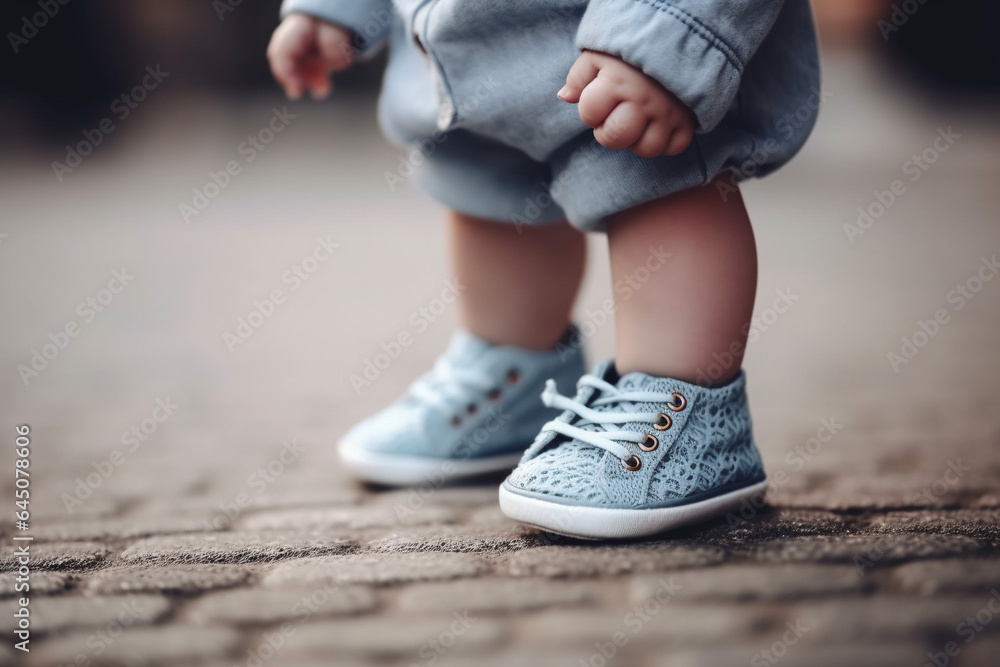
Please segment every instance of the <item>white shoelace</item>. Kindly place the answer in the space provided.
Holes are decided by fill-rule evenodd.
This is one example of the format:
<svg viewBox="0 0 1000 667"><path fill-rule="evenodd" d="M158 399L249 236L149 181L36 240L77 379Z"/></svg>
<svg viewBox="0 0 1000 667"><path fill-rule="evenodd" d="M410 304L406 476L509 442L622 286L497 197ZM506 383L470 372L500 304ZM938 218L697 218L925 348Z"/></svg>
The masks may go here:
<svg viewBox="0 0 1000 667"><path fill-rule="evenodd" d="M457 368L446 358L440 358L435 364L431 372L418 380L411 386L410 395L430 406L457 414L463 414L469 406L481 400L484 394L496 389L499 385L498 380L489 376L482 371L466 368Z"/></svg>
<svg viewBox="0 0 1000 667"><path fill-rule="evenodd" d="M554 380L547 380L542 399L546 406L570 411L582 418L572 425L561 421L551 421L542 426L542 433L555 432L605 450L624 461L635 454L621 442L640 444L647 438L646 434L640 431L610 430L606 426L630 423L654 423L658 418L659 412L618 411L596 411L596 407L620 404L625 408L634 407L634 403L674 403L673 393L643 391L623 392L613 385L595 376L585 375L578 382L578 388L589 386L601 391L601 397L592 401L591 408L578 401L558 393ZM586 430L582 426L599 425L602 431Z"/></svg>

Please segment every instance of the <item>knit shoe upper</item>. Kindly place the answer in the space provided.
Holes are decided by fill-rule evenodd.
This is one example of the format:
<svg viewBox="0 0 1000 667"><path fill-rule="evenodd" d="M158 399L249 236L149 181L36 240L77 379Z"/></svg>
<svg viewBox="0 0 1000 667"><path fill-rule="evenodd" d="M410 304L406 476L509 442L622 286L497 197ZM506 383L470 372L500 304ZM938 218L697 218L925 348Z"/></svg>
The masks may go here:
<svg viewBox="0 0 1000 667"><path fill-rule="evenodd" d="M611 360L599 364L592 375L581 377L574 400L558 394L553 382L545 389L545 403L566 410L556 419L546 424L503 485L508 491L566 504L613 508L643 508L676 505L765 480L761 458L753 440L743 372L723 388L706 388L678 380L635 372L619 377Z"/></svg>
<svg viewBox="0 0 1000 667"><path fill-rule="evenodd" d="M547 378L556 377L569 384L584 371L577 330L572 329L554 350L541 352L510 346L493 345L467 332L456 332L447 350L437 361L433 369L416 381L399 400L351 428L342 441L356 449L371 453L440 459L471 459L523 452L545 422L557 415L556 411L543 405L537 398Z"/></svg>

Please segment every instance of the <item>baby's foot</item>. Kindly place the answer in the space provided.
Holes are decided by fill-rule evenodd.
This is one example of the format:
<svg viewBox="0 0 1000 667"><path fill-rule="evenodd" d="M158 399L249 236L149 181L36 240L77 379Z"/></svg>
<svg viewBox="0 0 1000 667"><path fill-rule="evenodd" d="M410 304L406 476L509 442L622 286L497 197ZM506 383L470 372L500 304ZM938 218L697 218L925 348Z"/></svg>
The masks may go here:
<svg viewBox="0 0 1000 667"><path fill-rule="evenodd" d="M739 507L746 499L763 494L767 484L760 455L753 441L743 373L723 388L707 388L668 378L633 372L618 378L612 361L606 361L580 380L575 400L558 394L553 383L545 389L545 404L566 410L558 419L548 423L500 489L500 507L509 517L557 533L586 538L631 538L649 535L720 516Z"/></svg>
<svg viewBox="0 0 1000 667"><path fill-rule="evenodd" d="M466 332L458 332L432 370L414 383L401 399L353 427L339 443L339 453L346 467L363 480L390 485L439 484L446 480L512 469L545 422L557 415L554 409L542 405L538 399L547 378L555 377L570 385L584 370L577 330L571 329L555 349L544 353L511 346L495 346Z"/></svg>

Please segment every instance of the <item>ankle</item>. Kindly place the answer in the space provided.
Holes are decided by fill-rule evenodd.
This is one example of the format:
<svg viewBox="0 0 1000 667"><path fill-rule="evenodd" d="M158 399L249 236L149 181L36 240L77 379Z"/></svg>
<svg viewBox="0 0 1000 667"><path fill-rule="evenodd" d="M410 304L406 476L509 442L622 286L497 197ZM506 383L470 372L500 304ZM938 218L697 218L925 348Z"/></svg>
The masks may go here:
<svg viewBox="0 0 1000 667"><path fill-rule="evenodd" d="M561 326L540 328L527 327L523 328L501 327L490 327L480 328L466 325L466 331L494 345L516 347L537 352L549 352L563 345L573 344L576 330L569 321Z"/></svg>
<svg viewBox="0 0 1000 667"><path fill-rule="evenodd" d="M687 366L658 363L650 363L626 357L618 357L614 363L620 376L630 372L639 372L656 377L665 377L708 388L717 388L727 385L735 379L741 371L741 366L723 367L719 364L712 364L704 368L691 368Z"/></svg>

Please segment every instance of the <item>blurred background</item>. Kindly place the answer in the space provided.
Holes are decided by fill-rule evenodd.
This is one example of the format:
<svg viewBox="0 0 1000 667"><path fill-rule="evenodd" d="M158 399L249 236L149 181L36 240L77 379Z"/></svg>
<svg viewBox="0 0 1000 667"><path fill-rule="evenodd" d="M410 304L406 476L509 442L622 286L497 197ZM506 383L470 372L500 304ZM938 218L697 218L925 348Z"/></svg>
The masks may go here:
<svg viewBox="0 0 1000 667"><path fill-rule="evenodd" d="M744 186L762 257L755 328L746 363L757 435L769 470L788 474L745 526L712 525L646 543L594 547L550 539L504 521L495 506L495 480L418 495L359 487L338 471L332 445L349 425L397 396L441 351L454 327L440 209L406 183L408 151L385 144L373 119L384 55L339 77L331 100L288 103L272 83L264 55L279 3L232 0L7 0L0 8L0 257L0 442L12 444L14 424L31 423L37 650L27 657L0 646L0 663L67 664L81 655L97 664L296 664L469 664L600 664L600 646L669 571L689 590L620 651L616 664L810 664L922 664L957 639L962 645L956 664L996 664L1000 621L983 622L967 645L956 626L986 608L1000 576L1000 410L1000 280L993 281L1000 244L1000 39L1000 4L986 0L813 0L823 44L823 101L815 134L800 156L779 174ZM578 308L592 362L612 354L614 334L596 312L611 292L603 238L593 237L589 276ZM427 646L470 608L481 621L441 652ZM303 618L294 605L327 585L333 572L350 584ZM113 628L123 603L145 608L98 653L93 634ZM3 524L0 576L12 585L11 526ZM803 639L767 654L797 619L813 629ZM288 620L294 632L278 648L269 638ZM336 248L327 262L308 262L318 244ZM388 343L406 332L413 344L390 356ZM5 583L0 617L10 619L12 592ZM12 479L5 477L0 503L13 502Z"/></svg>

